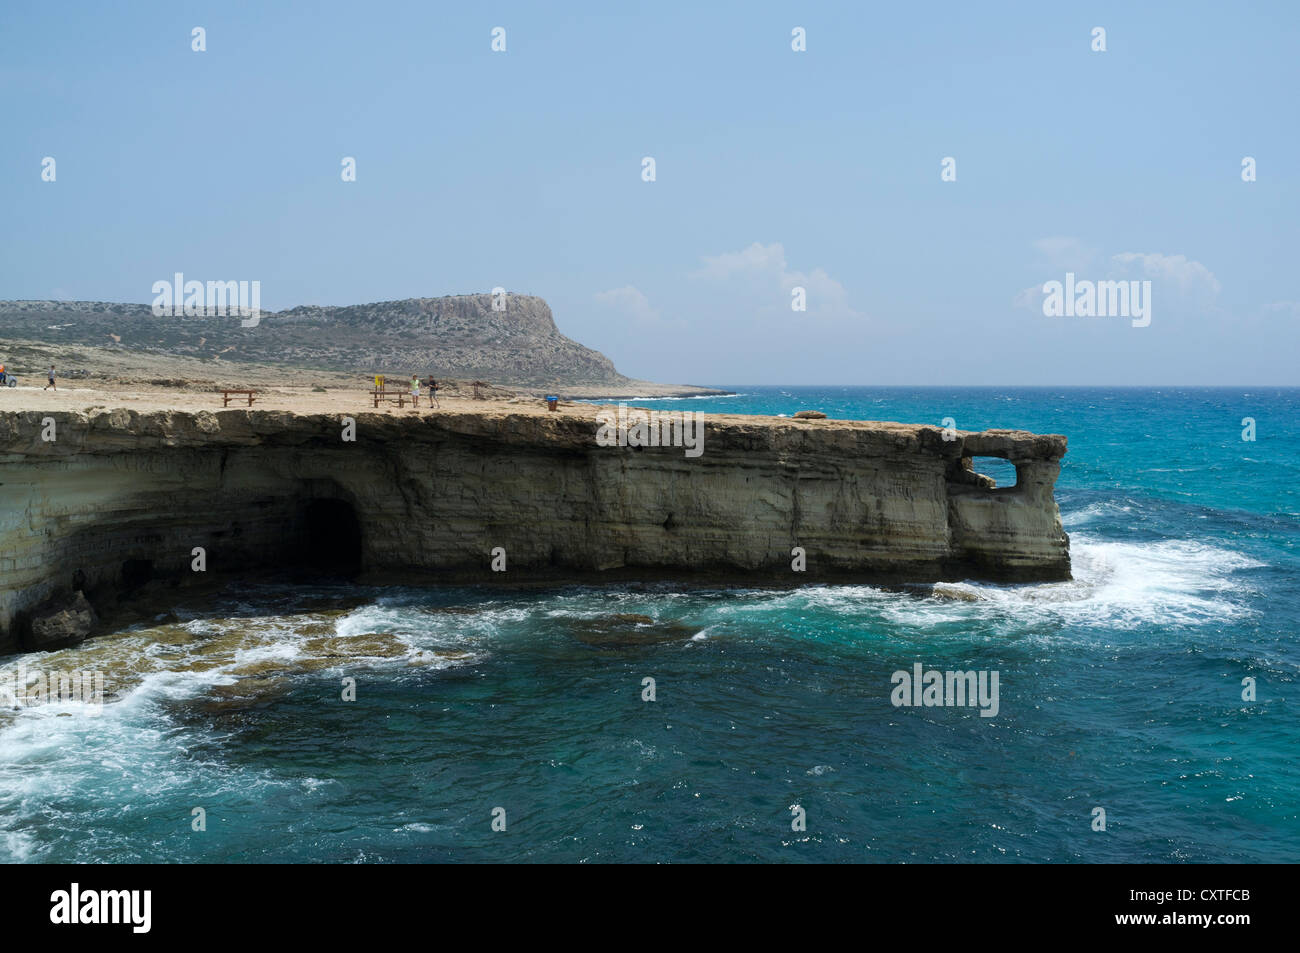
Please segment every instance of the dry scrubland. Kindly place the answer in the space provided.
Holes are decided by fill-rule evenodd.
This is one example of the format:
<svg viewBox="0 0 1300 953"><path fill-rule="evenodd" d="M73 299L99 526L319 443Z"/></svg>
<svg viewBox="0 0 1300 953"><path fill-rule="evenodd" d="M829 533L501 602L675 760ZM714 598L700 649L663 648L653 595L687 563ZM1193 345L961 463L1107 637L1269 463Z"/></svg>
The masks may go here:
<svg viewBox="0 0 1300 953"><path fill-rule="evenodd" d="M341 307L304 306L278 312L261 312L256 326L246 327L235 316L215 317L154 314L151 305L86 301L0 301L0 359L34 384L52 360L60 371L77 369L153 379L173 376L195 381L214 379L240 386L261 368L325 368L350 373L349 383L361 382L377 373L499 383L528 390L556 390L574 396L636 396L719 393L687 385L663 386L622 376L609 358L559 333L547 302L535 296L473 294L379 302ZM304 380L334 375L308 371Z"/></svg>

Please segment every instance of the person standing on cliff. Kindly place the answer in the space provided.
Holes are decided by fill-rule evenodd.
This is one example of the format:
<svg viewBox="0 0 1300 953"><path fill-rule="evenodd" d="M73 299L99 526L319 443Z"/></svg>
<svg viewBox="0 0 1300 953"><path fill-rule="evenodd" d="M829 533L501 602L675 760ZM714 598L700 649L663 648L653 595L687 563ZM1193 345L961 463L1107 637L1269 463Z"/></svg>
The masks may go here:
<svg viewBox="0 0 1300 953"><path fill-rule="evenodd" d="M440 407L436 397L436 392L438 388L436 381L431 374L427 380L427 384L429 395L429 404L431 409L436 405Z"/></svg>
<svg viewBox="0 0 1300 953"><path fill-rule="evenodd" d="M411 378L411 389L410 391L414 406L418 407L418 403L420 387L420 382L418 376L413 374Z"/></svg>
<svg viewBox="0 0 1300 953"><path fill-rule="evenodd" d="M46 386L43 390L54 388L57 392L57 388L55 384L55 369L54 365L51 365L48 373L48 382Z"/></svg>

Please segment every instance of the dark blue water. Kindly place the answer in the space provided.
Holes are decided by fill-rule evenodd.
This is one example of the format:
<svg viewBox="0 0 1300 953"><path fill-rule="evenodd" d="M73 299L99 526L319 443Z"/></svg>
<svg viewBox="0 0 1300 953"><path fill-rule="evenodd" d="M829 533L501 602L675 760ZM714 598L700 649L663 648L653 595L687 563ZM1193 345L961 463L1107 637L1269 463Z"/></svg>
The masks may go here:
<svg viewBox="0 0 1300 953"><path fill-rule="evenodd" d="M938 593L820 585L793 590L695 591L663 587L571 588L555 591L245 588L216 607L177 606L182 622L115 634L45 659L49 667L103 668L121 696L96 715L74 704L30 709L0 721L0 857L40 861L1064 861L1300 861L1300 723L1291 696L1300 667L1300 390L738 388L740 397L635 404L717 412L783 414L814 407L836 417L1064 432L1071 442L1056 493L1072 543L1074 582L1018 586L958 583ZM890 674L919 662L927 669L998 671L1001 697L996 718L969 707L894 707ZM343 678L356 678L356 701L342 701ZM1243 417L1255 418L1256 440L1242 440ZM653 625L612 619L615 613L651 616ZM807 830L792 830L793 805L803 810ZM655 701L642 701L644 678L655 679ZM206 811L206 831L192 830L195 808ZM492 830L494 808L504 809L505 831ZM1244 678L1255 679L1255 700L1242 699ZM1105 809L1106 830L1094 830L1094 808Z"/></svg>

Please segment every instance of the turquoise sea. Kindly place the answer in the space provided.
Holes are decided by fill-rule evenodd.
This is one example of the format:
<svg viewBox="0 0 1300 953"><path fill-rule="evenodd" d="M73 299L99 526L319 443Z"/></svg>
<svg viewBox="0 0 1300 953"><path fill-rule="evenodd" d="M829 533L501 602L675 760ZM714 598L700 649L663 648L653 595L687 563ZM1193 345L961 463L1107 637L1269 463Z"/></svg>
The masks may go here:
<svg viewBox="0 0 1300 953"><path fill-rule="evenodd" d="M1300 708L1292 698L1300 671L1300 389L962 389L735 387L736 397L636 402L637 406L782 415L813 407L836 417L1061 432L1070 440L1056 494L1071 541L1075 580L1048 585L954 584L943 596L860 585L716 590L657 585L542 590L371 588L342 584L247 583L214 601L175 606L174 615L26 664L105 671L113 698L99 714L73 703L0 713L0 859L33 862L423 862L427 861L692 862L1300 862ZM1001 705L992 719L969 707L894 707L890 674L919 662L928 669L998 671ZM618 638L616 613L651 617ZM1255 419L1255 441L1241 439L1245 417ZM355 678L355 701L342 701L345 678ZM643 679L654 678L655 701L643 701ZM1094 808L1105 809L1106 830L1094 830ZM494 809L502 808L506 830L493 830Z"/></svg>

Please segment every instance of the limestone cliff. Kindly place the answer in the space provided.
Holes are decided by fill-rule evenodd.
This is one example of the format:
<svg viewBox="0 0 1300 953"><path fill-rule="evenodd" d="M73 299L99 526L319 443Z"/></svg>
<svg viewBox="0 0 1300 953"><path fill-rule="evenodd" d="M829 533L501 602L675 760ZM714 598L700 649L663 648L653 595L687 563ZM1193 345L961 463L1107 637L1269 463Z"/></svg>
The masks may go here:
<svg viewBox="0 0 1300 953"><path fill-rule="evenodd" d="M1017 431L962 433L947 441L939 428L886 423L708 416L703 455L691 459L678 447L599 447L592 406L565 411L440 412L421 416L357 413L354 441L346 441L340 416L235 409L213 412L17 412L0 414L0 651L14 651L34 609L82 590L95 602L159 578L192 579L193 549L203 547L210 574L307 562L363 571L370 578L474 579L487 582L653 576L794 584L820 579L922 581L967 577L1025 580L1069 579L1069 549L1052 493L1067 440ZM998 489L969 468L971 456L999 456L1015 463L1016 486ZM806 550L807 572L791 572L792 547ZM490 571L494 547L505 550L507 572Z"/></svg>

